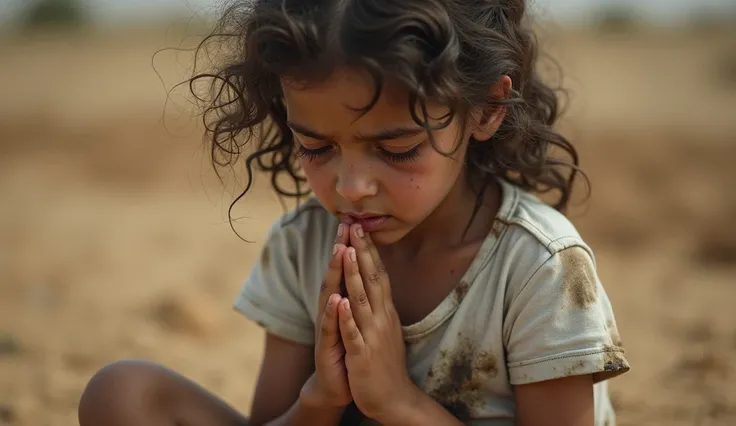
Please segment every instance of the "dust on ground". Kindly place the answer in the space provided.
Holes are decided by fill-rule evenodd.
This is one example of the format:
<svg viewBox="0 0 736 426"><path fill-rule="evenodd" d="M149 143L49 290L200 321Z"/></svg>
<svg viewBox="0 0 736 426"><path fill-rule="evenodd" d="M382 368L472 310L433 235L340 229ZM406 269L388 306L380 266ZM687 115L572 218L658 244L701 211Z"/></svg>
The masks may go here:
<svg viewBox="0 0 736 426"><path fill-rule="evenodd" d="M166 129L160 122L167 93L150 66L155 50L178 44L161 32L0 41L0 362L0 425L76 425L76 406L82 388L93 373L106 363L125 357L141 357L161 362L189 376L247 413L262 352L262 332L229 308L254 259L269 224L282 210L262 177L236 211L238 233L255 243L244 243L230 230L225 213L238 182L224 188L214 179L201 143L201 129L175 91L166 110ZM593 198L570 215L595 250L597 266L617 316L618 330L633 370L610 383L621 426L735 425L736 419L736 315L732 314L736 291L736 168L732 163L736 155L736 83L733 34L648 33L612 36L570 32L550 35L548 41L564 66L573 101L563 128L580 150L583 167L592 181ZM168 87L177 80L180 54L160 54L158 66Z"/></svg>

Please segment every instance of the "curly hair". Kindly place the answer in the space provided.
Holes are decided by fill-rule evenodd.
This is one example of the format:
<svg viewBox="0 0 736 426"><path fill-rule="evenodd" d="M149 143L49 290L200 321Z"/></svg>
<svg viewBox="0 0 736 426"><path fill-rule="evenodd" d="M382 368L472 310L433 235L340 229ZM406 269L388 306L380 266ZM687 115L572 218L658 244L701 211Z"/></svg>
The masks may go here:
<svg viewBox="0 0 736 426"><path fill-rule="evenodd" d="M537 39L527 23L525 0L242 0L229 3L213 32L198 46L197 51L214 42L217 47L219 65L213 71L194 75L188 82L195 97L195 81L211 79L205 95L198 98L206 103L203 118L214 167L233 166L244 153L248 183L233 205L251 188L254 167L270 175L273 188L282 197L303 197L310 193L296 157L293 135L288 126L280 78L317 83L342 67L367 71L375 84L374 99L362 110L367 113L377 102L386 79L394 79L406 87L411 95L409 108L415 122L431 131L415 110L423 111L429 101L449 106L448 124L455 116L465 120L471 108L503 105L507 108L504 121L489 143L470 139L466 160L467 173L486 183L501 178L525 190L540 193L556 192L557 196L550 204L563 212L570 201L574 181L579 170L577 153L573 145L554 129L561 108L557 92L543 82L537 69ZM510 76L513 81L509 99L490 99L490 87L504 75ZM565 160L551 155L554 149L570 158ZM289 185L284 185L281 176L289 177Z"/></svg>

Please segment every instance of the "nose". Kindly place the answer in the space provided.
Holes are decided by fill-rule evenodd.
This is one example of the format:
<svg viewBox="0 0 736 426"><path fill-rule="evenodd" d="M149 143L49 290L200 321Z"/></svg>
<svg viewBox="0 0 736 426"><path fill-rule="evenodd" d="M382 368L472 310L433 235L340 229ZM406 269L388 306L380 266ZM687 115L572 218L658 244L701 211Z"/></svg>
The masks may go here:
<svg viewBox="0 0 736 426"><path fill-rule="evenodd" d="M340 168L337 177L336 190L345 199L352 202L356 202L364 198L377 195L378 184L369 166L344 161Z"/></svg>

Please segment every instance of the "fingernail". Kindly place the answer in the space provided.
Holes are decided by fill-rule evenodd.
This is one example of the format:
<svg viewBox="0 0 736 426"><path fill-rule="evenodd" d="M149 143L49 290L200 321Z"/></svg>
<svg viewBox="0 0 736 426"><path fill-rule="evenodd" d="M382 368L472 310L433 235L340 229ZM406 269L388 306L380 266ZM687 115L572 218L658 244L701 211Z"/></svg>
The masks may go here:
<svg viewBox="0 0 736 426"><path fill-rule="evenodd" d="M330 296L328 299L327 305L330 306L332 306L334 302L334 297Z"/></svg>
<svg viewBox="0 0 736 426"><path fill-rule="evenodd" d="M349 258L352 262L356 262L356 254L355 249L351 248L349 248L349 253L348 251Z"/></svg>
<svg viewBox="0 0 736 426"><path fill-rule="evenodd" d="M344 309L348 312L350 312L350 304L348 299L344 299L347 301L344 304Z"/></svg>
<svg viewBox="0 0 736 426"><path fill-rule="evenodd" d="M342 237L344 233L344 225L341 223L338 225L337 232L338 237Z"/></svg>
<svg viewBox="0 0 736 426"><path fill-rule="evenodd" d="M339 249L337 244L336 243L333 247L332 254L334 256L338 253Z"/></svg>
<svg viewBox="0 0 736 426"><path fill-rule="evenodd" d="M362 238L364 237L364 230L363 232L362 226L358 225L355 232L357 237Z"/></svg>

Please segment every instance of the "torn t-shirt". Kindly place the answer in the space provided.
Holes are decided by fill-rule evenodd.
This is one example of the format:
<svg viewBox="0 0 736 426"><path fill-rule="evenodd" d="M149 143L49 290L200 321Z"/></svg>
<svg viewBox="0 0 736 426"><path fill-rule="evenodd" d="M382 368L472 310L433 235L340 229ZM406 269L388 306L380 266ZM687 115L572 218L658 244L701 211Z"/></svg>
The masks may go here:
<svg viewBox="0 0 736 426"><path fill-rule="evenodd" d="M465 424L477 426L513 426L515 415L514 386L577 375L591 374L594 380L595 426L615 425L615 416L608 395L607 380L629 370L610 303L596 272L594 256L573 226L565 217L533 196L502 181L502 203L490 233L457 287L428 315L419 322L403 327L409 374L414 382ZM248 318L262 325L268 332L299 343L313 344L320 284L330 256L338 221L320 206L316 198L282 217L270 229L259 258L233 306ZM376 424L364 418L360 426Z"/></svg>

